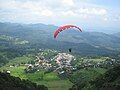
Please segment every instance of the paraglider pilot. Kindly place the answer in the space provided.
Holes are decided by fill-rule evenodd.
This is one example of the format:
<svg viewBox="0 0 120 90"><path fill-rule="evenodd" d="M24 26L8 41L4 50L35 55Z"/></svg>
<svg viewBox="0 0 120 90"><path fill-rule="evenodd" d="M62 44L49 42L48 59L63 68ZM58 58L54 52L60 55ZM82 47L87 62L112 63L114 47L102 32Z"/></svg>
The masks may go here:
<svg viewBox="0 0 120 90"><path fill-rule="evenodd" d="M73 51L71 50L73 49L69 48L69 52Z"/></svg>

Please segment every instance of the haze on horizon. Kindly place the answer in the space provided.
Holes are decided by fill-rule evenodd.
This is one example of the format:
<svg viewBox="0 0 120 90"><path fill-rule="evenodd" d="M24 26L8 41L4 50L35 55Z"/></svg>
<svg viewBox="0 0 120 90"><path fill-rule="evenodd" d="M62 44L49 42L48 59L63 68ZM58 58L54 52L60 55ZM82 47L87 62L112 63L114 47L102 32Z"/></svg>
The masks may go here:
<svg viewBox="0 0 120 90"><path fill-rule="evenodd" d="M4 22L21 23L40 23L58 25L56 26L67 24L73 24L78 25L83 28L85 29L83 30L97 31L97 33L100 29L100 32L114 33L119 32L120 28L119 26L120 24L120 0L0 0L0 22Z"/></svg>

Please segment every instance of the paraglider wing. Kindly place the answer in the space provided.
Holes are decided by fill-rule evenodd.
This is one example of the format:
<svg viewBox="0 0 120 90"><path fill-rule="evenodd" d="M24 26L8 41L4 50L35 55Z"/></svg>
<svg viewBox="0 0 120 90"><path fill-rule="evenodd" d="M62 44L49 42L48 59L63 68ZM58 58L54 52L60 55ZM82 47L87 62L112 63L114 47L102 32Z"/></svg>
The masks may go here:
<svg viewBox="0 0 120 90"><path fill-rule="evenodd" d="M54 33L54 38L56 38L61 31L71 28L76 28L82 32L82 31L79 27L72 25L64 25L66 26L62 26L57 29Z"/></svg>

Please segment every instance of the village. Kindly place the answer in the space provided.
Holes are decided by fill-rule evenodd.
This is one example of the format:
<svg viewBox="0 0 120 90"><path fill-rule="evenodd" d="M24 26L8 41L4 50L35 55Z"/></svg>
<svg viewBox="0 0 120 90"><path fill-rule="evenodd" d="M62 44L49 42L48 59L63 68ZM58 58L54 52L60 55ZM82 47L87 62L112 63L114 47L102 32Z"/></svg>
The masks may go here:
<svg viewBox="0 0 120 90"><path fill-rule="evenodd" d="M76 60L76 59L73 55L65 53L59 53L51 59L50 60L46 60L44 56L42 54L44 53L39 54L37 57L36 55L36 60L34 60L34 64L25 64L26 68L25 71L28 73L30 73L38 71L42 69L46 70L47 71L51 71L56 72L60 74L66 72L62 69L67 68L65 69L70 69L70 70L74 69L72 65L71 66L71 62L72 60Z"/></svg>
<svg viewBox="0 0 120 90"><path fill-rule="evenodd" d="M113 59L109 57L103 57L100 59L91 59L84 57L79 58L79 60L77 60L76 56L73 55L69 53L58 52L54 50L50 50L50 49L45 50L40 49L39 51L41 51L34 56L34 60L31 61L33 62L21 63L13 65L8 66L11 68L22 66L26 67L25 68L24 71L26 72L24 73L29 73L40 72L38 71L43 70L47 72L55 72L59 74L59 75L62 74L67 73L69 74L73 72L74 71L80 70L81 69L96 68L100 67L98 68L105 68L117 66L120 62L119 60ZM5 72L10 73L10 71L8 70L4 70L6 71L2 71ZM78 63L75 63L76 62Z"/></svg>
<svg viewBox="0 0 120 90"><path fill-rule="evenodd" d="M82 58L78 61L77 62L78 65L71 64L73 63L71 62L76 62L76 57L74 55L67 53L63 53L59 52L56 54L51 58L46 58L45 56L48 52L48 54L50 53L54 53L58 52L56 51L47 50L47 52L45 55L44 51L43 51L35 56L36 58L36 60L34 60L34 64L25 64L26 67L25 72L28 73L33 73L37 71L40 71L41 69L45 70L49 72L57 72L58 74L71 73L73 71L79 70L80 69L95 68L105 68L107 69L108 67L112 67L117 65L120 64L120 61L115 59L113 59L109 57L104 57L97 61L93 61L98 59L88 59Z"/></svg>

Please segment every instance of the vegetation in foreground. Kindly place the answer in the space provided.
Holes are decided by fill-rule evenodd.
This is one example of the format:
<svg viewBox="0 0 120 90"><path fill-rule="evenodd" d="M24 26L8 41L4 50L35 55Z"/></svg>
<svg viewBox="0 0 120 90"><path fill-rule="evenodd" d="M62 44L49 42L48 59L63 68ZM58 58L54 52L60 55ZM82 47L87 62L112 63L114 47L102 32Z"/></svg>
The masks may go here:
<svg viewBox="0 0 120 90"><path fill-rule="evenodd" d="M98 72L92 71L90 70L86 72L90 72L85 74L86 71L80 71L77 75L79 76L75 76L74 74L74 78L71 78L73 83L75 84L69 89L72 90L119 90L120 88L120 66L117 66L109 70L102 74L98 74ZM95 74L96 72L96 76Z"/></svg>
<svg viewBox="0 0 120 90"><path fill-rule="evenodd" d="M43 70L33 73L25 73L24 71L25 67L24 66L21 66L17 67L3 67L6 68L6 69L11 71L11 75L17 77L21 78L22 79L29 80L33 82L38 84L39 85L43 85L47 86L49 90L68 90L73 84L67 79L61 79L58 75L57 73L53 72L48 73L44 74L45 72L45 70Z"/></svg>
<svg viewBox="0 0 120 90"><path fill-rule="evenodd" d="M6 74L4 73L0 73L0 90L48 90L48 88L46 86L42 85L37 85L37 84L32 82L28 80L21 80L21 79L17 77L11 76L7 73Z"/></svg>

